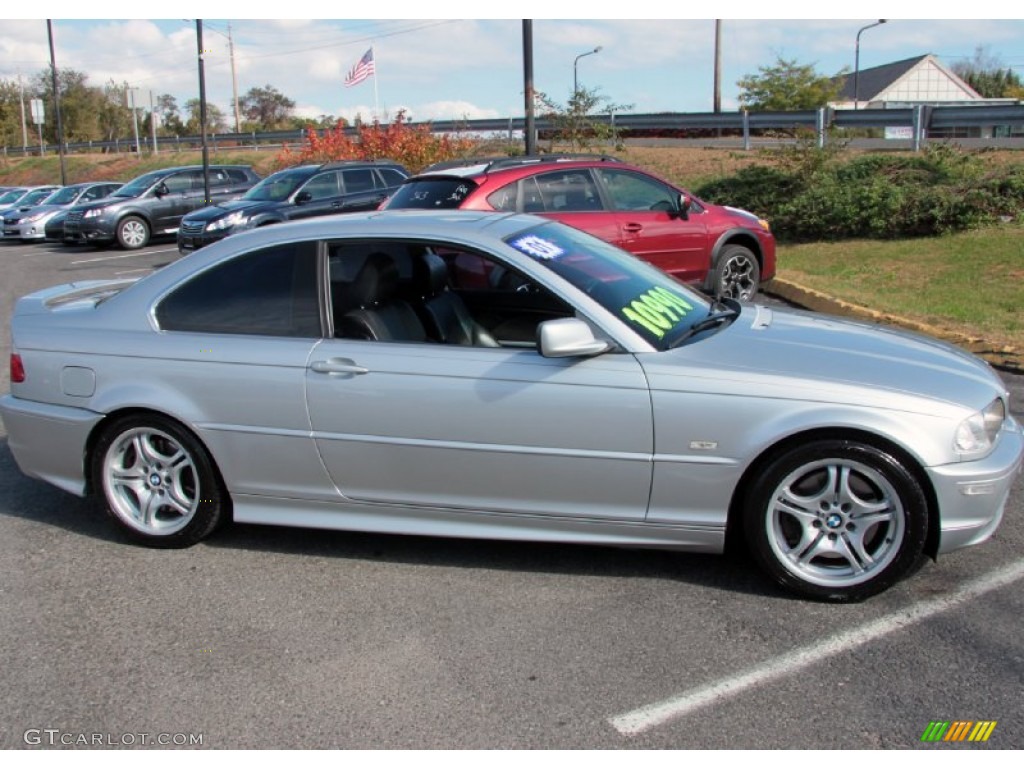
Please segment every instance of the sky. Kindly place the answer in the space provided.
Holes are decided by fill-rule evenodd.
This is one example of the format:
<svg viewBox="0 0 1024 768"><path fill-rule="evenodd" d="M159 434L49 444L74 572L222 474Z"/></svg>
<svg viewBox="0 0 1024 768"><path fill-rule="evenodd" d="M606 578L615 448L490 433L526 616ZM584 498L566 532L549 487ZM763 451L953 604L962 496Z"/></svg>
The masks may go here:
<svg viewBox="0 0 1024 768"><path fill-rule="evenodd" d="M521 19L246 19L254 4L225 0L214 7L235 19L203 19L207 99L231 115L232 83L227 33L229 25L234 42L239 96L255 86L271 85L295 101L298 116L389 117L404 109L413 120L510 117L523 115L523 27ZM534 86L562 104L572 93L575 57L601 46L601 50L577 60L578 84L595 90L625 112L709 112L713 107L715 20L678 18L679 4L647 4L666 18L636 19L564 18L576 12L594 14L595 3L524 3L516 10L533 18ZM136 104L149 105L149 94L171 93L181 105L198 95L195 19L59 19L83 6L63 2L43 4L53 16L57 66L86 72L92 85L125 81L139 89ZM996 0L983 8L1000 19L924 19L937 11L933 3L895 2L859 5L857 11L901 16L861 34L860 69L931 53L948 65L973 57L978 48L1024 77L1024 6ZM722 107L728 111L738 108L738 80L782 59L813 65L820 74L834 75L845 67L853 71L856 32L877 19L807 19L823 13L822 4L783 3L771 7L776 19L732 18L721 21ZM48 66L49 52L45 18L0 20L0 78L30 77ZM345 75L372 45L378 74L355 87L344 87ZM432 8L447 14L479 15L483 4L455 2ZM145 6L112 0L103 4L104 12L132 14ZM185 0L177 6L182 14L211 12L210 5ZM336 12L343 6L314 2L302 4L303 13ZM555 7L562 18L541 18Z"/></svg>

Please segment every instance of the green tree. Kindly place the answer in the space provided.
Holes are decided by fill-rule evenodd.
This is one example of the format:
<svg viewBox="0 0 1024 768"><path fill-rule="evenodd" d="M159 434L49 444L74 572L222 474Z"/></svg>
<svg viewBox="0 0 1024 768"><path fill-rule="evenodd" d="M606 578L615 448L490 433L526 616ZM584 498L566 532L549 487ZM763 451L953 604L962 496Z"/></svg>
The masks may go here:
<svg viewBox="0 0 1024 768"><path fill-rule="evenodd" d="M187 117L183 127L186 135L197 135L201 132L200 121L200 101L197 97L186 101L185 110ZM214 104L207 102L206 108L207 128L207 133L216 133L225 131L227 124L224 112Z"/></svg>
<svg viewBox="0 0 1024 768"><path fill-rule="evenodd" d="M295 106L295 102L287 97L272 86L268 84L263 87L253 87L239 99L240 110L245 117L248 130L275 130L290 127L292 110Z"/></svg>
<svg viewBox="0 0 1024 768"><path fill-rule="evenodd" d="M566 104L560 104L544 93L536 92L535 97L540 107L541 117L552 122L555 128L549 133L549 151L553 151L555 144L568 144L572 152L597 146L611 144L617 149L622 149L622 133L611 121L595 120L597 115L610 115L631 110L634 105L613 103L608 97L601 95L599 90L580 87L571 96Z"/></svg>
<svg viewBox="0 0 1024 768"><path fill-rule="evenodd" d="M158 117L158 134L163 135L182 135L186 132L181 117L181 113L175 97L167 93L158 95L156 99L155 110Z"/></svg>
<svg viewBox="0 0 1024 768"><path fill-rule="evenodd" d="M745 109L763 111L789 111L821 108L836 100L843 84L842 76L846 74L847 70L840 71L835 78L818 74L813 64L806 65L798 64L796 60L786 60L778 57L774 65L759 67L759 73L747 75L736 83L742 89L738 100Z"/></svg>
<svg viewBox="0 0 1024 768"><path fill-rule="evenodd" d="M0 80L0 144L7 146L22 146L20 90L17 80ZM26 104L26 120L28 120L28 108Z"/></svg>
<svg viewBox="0 0 1024 768"><path fill-rule="evenodd" d="M959 60L952 65L951 70L962 79L984 98L1020 98L1024 93L1024 81L1009 67L1004 67L998 56L991 55L986 46L977 46L973 58Z"/></svg>
<svg viewBox="0 0 1024 768"><path fill-rule="evenodd" d="M101 114L106 108L107 97L103 89L88 85L88 75L72 69L59 69L58 82L64 140L68 142L95 140L107 137L101 125ZM56 120L54 105L51 70L47 67L33 78L32 97L44 99L45 105L44 137L46 141L56 141ZM30 95L26 88L26 98Z"/></svg>

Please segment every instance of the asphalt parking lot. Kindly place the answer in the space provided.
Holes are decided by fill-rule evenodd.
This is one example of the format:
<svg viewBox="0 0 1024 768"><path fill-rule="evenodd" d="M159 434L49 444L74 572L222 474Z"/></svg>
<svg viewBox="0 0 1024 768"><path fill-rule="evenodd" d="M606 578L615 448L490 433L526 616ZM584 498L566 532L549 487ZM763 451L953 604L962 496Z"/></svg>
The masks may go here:
<svg viewBox="0 0 1024 768"><path fill-rule="evenodd" d="M949 555L864 605L832 606L795 600L774 587L742 556L715 557L616 549L357 534L235 525L188 551L156 551L129 545L90 503L20 474L0 433L0 748L195 746L210 748L559 748L642 749L809 748L1018 749L1024 747L1024 641L1020 618L1024 613L1024 481L1018 480L1002 526L990 543ZM15 297L38 288L69 281L141 275L179 257L172 241L134 252L0 243L0 353L6 362L10 345L8 322ZM996 721L987 742L921 742L931 721ZM1024 419L1024 377L1006 374L1017 419ZM0 393L9 389L7 365L2 366Z"/></svg>

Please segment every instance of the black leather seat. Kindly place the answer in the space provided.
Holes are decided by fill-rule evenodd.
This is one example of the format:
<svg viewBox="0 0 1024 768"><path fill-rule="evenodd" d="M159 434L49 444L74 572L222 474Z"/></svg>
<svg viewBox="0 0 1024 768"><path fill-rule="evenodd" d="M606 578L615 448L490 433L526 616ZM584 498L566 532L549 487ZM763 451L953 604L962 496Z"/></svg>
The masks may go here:
<svg viewBox="0 0 1024 768"><path fill-rule="evenodd" d="M336 335L343 337L381 341L426 341L427 337L423 325L410 305L397 297L399 282L398 270L394 260L385 253L371 253L352 282L351 299L358 307L347 312L339 320Z"/></svg>
<svg viewBox="0 0 1024 768"><path fill-rule="evenodd" d="M421 313L429 335L441 343L471 346L496 347L500 346L484 327L475 321L457 293L449 290L447 265L441 257L429 251L425 251L414 261L414 280L421 292Z"/></svg>

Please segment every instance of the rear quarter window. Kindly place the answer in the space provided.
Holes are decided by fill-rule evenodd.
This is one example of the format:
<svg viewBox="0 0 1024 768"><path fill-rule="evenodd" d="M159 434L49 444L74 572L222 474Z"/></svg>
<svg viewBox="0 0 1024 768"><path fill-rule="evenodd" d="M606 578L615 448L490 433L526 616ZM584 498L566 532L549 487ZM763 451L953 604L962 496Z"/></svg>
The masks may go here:
<svg viewBox="0 0 1024 768"><path fill-rule="evenodd" d="M301 337L319 337L321 333L317 292L315 243L291 243L251 252L212 267L176 289L161 301L155 313L161 330L207 333Z"/></svg>

